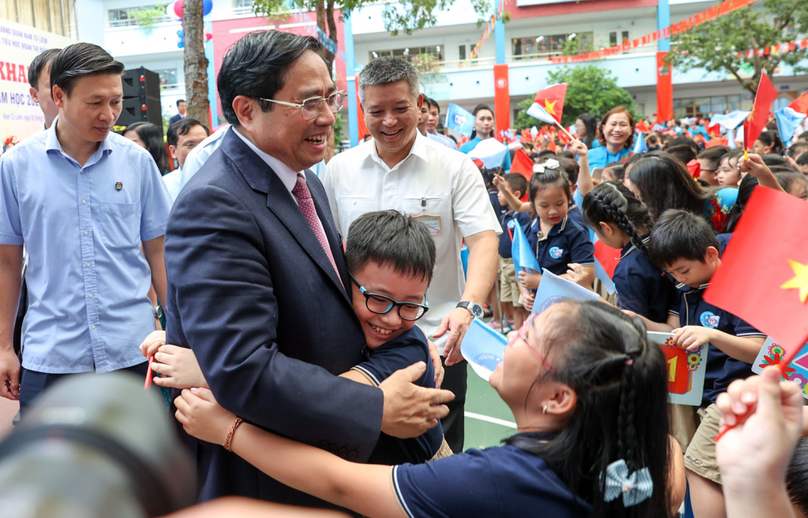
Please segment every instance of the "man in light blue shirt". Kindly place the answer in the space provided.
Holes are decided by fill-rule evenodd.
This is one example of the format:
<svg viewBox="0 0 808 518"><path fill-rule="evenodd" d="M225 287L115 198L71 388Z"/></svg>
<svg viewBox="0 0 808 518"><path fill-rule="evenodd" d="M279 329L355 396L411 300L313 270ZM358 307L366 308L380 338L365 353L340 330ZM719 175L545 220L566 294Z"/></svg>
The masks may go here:
<svg viewBox="0 0 808 518"><path fill-rule="evenodd" d="M52 96L60 112L51 128L24 141L0 159L0 286L0 378L0 396L19 400L23 409L46 387L63 374L131 369L145 375L145 363L137 345L155 328L155 312L147 296L152 283L161 304L165 301L166 280L162 245L171 201L153 159L145 150L111 131L121 111L123 65L98 46L79 42L62 50L51 67ZM11 347L11 331L19 293L23 243L30 257L26 274L29 302L24 328L23 375L19 383L20 365Z"/></svg>
<svg viewBox="0 0 808 518"><path fill-rule="evenodd" d="M440 107L436 101L428 97L424 97L424 102L427 106L428 112L428 116L426 122L426 136L432 140L436 141L454 150L458 149L456 142L450 138L440 134L436 130L440 117Z"/></svg>

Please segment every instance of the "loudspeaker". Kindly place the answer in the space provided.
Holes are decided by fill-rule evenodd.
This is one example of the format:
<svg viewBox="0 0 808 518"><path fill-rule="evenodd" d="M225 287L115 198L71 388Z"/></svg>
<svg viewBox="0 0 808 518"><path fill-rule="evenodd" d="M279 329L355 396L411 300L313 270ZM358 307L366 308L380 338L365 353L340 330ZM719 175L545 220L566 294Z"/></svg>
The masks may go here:
<svg viewBox="0 0 808 518"><path fill-rule="evenodd" d="M160 83L158 74L143 67L126 70L122 77L124 98L143 97L152 97L160 99Z"/></svg>
<svg viewBox="0 0 808 518"><path fill-rule="evenodd" d="M162 109L160 99L160 92L159 75L142 67L135 69L126 70L122 78L124 98L122 102L123 108L116 124L120 126L127 126L133 123L142 121L151 123L158 127L162 133L163 122L162 117Z"/></svg>

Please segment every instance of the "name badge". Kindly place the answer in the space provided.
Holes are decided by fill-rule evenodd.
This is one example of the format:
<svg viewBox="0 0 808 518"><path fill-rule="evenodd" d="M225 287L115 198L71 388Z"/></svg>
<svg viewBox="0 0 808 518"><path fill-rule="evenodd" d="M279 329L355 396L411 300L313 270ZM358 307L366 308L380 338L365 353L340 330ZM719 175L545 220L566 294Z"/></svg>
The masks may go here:
<svg viewBox="0 0 808 518"><path fill-rule="evenodd" d="M430 235L435 236L441 235L441 219L440 215L424 214L412 216L413 218L426 226L429 231Z"/></svg>

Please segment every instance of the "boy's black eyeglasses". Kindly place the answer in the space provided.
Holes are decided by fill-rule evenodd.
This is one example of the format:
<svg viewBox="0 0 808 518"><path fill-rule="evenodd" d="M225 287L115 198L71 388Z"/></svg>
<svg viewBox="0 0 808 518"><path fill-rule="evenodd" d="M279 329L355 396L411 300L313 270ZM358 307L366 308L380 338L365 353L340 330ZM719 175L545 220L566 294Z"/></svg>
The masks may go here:
<svg viewBox="0 0 808 518"><path fill-rule="evenodd" d="M373 313L378 314L385 314L392 310L394 306L398 308L398 313L401 319L407 321L415 321L422 317L429 308L426 292L424 295L424 303L420 304L405 302L400 302L383 295L368 292L366 288L359 284L357 280L350 274L352 281L359 289L361 293L365 296L367 309Z"/></svg>

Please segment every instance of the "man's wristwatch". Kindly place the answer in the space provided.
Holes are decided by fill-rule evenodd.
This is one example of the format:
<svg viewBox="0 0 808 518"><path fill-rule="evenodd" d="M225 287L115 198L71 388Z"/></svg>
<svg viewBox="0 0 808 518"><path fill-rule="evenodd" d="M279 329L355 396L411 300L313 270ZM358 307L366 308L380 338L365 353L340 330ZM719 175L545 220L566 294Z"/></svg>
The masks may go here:
<svg viewBox="0 0 808 518"><path fill-rule="evenodd" d="M154 317L158 320L163 317L163 312L162 308L158 305L153 308Z"/></svg>
<svg viewBox="0 0 808 518"><path fill-rule="evenodd" d="M484 314L484 308L480 305L473 302L467 301L462 301L458 303L456 307L465 309L469 311L473 317L478 318L483 318Z"/></svg>

